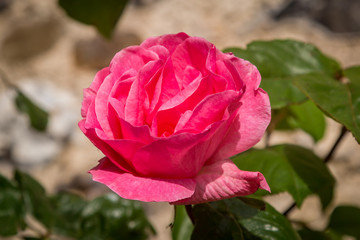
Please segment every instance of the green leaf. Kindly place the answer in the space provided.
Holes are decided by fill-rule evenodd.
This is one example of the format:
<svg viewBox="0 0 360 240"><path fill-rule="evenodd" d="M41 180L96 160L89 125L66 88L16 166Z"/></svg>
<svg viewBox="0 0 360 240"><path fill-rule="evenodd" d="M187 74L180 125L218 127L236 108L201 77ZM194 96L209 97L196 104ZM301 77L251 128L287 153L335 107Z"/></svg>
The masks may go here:
<svg viewBox="0 0 360 240"><path fill-rule="evenodd" d="M189 240L191 237L192 232L194 228L192 223L186 212L185 208L186 207L182 205L178 205L176 206L175 219L174 224L172 228L172 239L175 240Z"/></svg>
<svg viewBox="0 0 360 240"><path fill-rule="evenodd" d="M330 117L342 124L349 130L350 130L358 142L360 143L360 77L358 77L360 67L356 67L345 70L344 74L349 77L349 83L343 83L323 74L314 73L305 75L300 78L295 80L296 85L324 112Z"/></svg>
<svg viewBox="0 0 360 240"><path fill-rule="evenodd" d="M279 78L271 77L273 78L262 78L262 81L260 87L264 89L268 93L270 100L272 109L278 109L293 104L302 102L306 100L306 96L293 84L291 77Z"/></svg>
<svg viewBox="0 0 360 240"><path fill-rule="evenodd" d="M48 113L34 103L23 93L19 90L17 88L17 95L15 99L15 103L18 110L23 113L27 114L30 120L30 123L33 128L39 131L45 131L48 123Z"/></svg>
<svg viewBox="0 0 360 240"><path fill-rule="evenodd" d="M283 114L282 118L276 125L276 129L282 130L286 130L301 129L307 133L313 138L315 142L319 141L324 135L326 127L326 123L324 115L321 110L318 109L314 103L310 101L306 101L306 102L299 105L297 104L292 105L278 111L273 111L272 115L274 120L278 119L277 115Z"/></svg>
<svg viewBox="0 0 360 240"><path fill-rule="evenodd" d="M286 218L275 210L270 205L263 203L265 210L261 210L255 207L256 204L247 205L245 201L248 203L252 201L258 202L261 200L249 199L249 198L244 201L245 198L233 198L231 199L196 205L193 209L195 220L195 227L192 235L192 239L244 239L248 240L269 239L275 239L279 240L286 239L300 239L296 232Z"/></svg>
<svg viewBox="0 0 360 240"><path fill-rule="evenodd" d="M298 146L285 144L275 146L265 149L252 149L243 153L233 157L233 161L240 169L250 171L259 171L264 175L271 189L271 194L276 194L282 192L289 192L294 199L299 208L304 200L309 194L318 194L324 208L331 202L333 196L333 192L335 181L324 162L320 159L310 150ZM258 194L270 194L265 191L258 191Z"/></svg>
<svg viewBox="0 0 360 240"><path fill-rule="evenodd" d="M54 225L54 231L60 235L72 237L76 239L82 236L82 212L85 206L89 203L81 197L75 194L67 193L61 193L52 197L51 199L60 219L61 216L62 221L57 221Z"/></svg>
<svg viewBox="0 0 360 240"><path fill-rule="evenodd" d="M46 227L51 229L55 222L60 221L55 209L50 199L46 195L44 188L33 178L29 175L20 171L16 170L15 173L15 180L17 183L24 199L25 207L27 212L31 213L34 217Z"/></svg>
<svg viewBox="0 0 360 240"><path fill-rule="evenodd" d="M5 176L0 175L0 236L9 236L16 235L19 229L23 229L26 227L25 220L25 213L20 191L14 186L14 184L4 177Z"/></svg>
<svg viewBox="0 0 360 240"><path fill-rule="evenodd" d="M317 231L312 230L307 228L305 228L298 231L298 232L301 237L301 239L306 240L331 240L334 239L330 237L330 236L323 232Z"/></svg>
<svg viewBox="0 0 360 240"><path fill-rule="evenodd" d="M332 213L330 217L330 220L327 228L331 231L333 231L338 234L343 235L347 235L355 237L356 239L360 239L360 208L351 206L337 206Z"/></svg>
<svg viewBox="0 0 360 240"><path fill-rule="evenodd" d="M83 23L95 26L100 33L107 38L110 38L112 34L117 22L129 0L59 0L59 5L65 10L68 15L74 19Z"/></svg>
<svg viewBox="0 0 360 240"><path fill-rule="evenodd" d="M83 235L78 239L129 239L140 240L148 238L149 233L155 234L155 230L148 221L140 203L135 201L126 200L121 198L114 194L108 194L97 198L90 202L82 211L82 231Z"/></svg>
<svg viewBox="0 0 360 240"><path fill-rule="evenodd" d="M298 103L303 101L307 98L293 85L292 81L296 76L310 73L323 73L329 76L334 77L338 76L341 71L340 65L333 59L325 55L321 52L313 45L293 40L275 40L271 41L255 41L247 45L247 49L233 48L224 49L227 52L232 52L238 57L248 60L258 68L262 76L261 87L268 92L270 99L272 108L281 108L290 104Z"/></svg>

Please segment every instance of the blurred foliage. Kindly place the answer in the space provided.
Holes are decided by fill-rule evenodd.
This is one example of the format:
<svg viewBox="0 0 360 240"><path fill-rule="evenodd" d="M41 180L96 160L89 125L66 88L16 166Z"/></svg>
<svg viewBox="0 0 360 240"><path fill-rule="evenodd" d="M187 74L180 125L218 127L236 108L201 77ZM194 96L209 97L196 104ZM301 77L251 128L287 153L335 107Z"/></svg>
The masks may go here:
<svg viewBox="0 0 360 240"><path fill-rule="evenodd" d="M18 110L23 113L27 114L30 120L30 123L33 128L39 131L45 131L47 127L49 115L47 112L38 106L29 98L21 91L17 88L17 95L15 99L15 103Z"/></svg>
<svg viewBox="0 0 360 240"><path fill-rule="evenodd" d="M49 116L48 112L47 112L36 104L22 91L20 89L18 86L12 83L8 80L7 76L4 71L0 68L0 78L5 86L10 89L13 89L16 93L14 101L16 107L18 111L27 115L30 121L30 126L34 129L40 131L46 131L46 130L48 123Z"/></svg>
<svg viewBox="0 0 360 240"><path fill-rule="evenodd" d="M117 22L124 10L129 0L59 0L58 3L65 11L69 16L78 21L87 24L95 26L98 31L106 38L111 38L113 32Z"/></svg>
<svg viewBox="0 0 360 240"><path fill-rule="evenodd" d="M149 222L146 217L140 202L132 201L123 199L112 193L101 196L91 201L86 200L78 195L70 193L60 193L53 196L48 196L42 186L33 178L27 174L19 171L15 171L14 180L10 180L0 175L0 236L12 236L16 235L24 239L46 239L50 238L54 235L68 237L72 239L135 239L141 240L146 239L152 234L155 234L155 230ZM46 230L45 234L35 230L36 235L26 235L25 229L36 230L33 226L33 221L40 223ZM35 219L31 220L25 216L30 215Z"/></svg>

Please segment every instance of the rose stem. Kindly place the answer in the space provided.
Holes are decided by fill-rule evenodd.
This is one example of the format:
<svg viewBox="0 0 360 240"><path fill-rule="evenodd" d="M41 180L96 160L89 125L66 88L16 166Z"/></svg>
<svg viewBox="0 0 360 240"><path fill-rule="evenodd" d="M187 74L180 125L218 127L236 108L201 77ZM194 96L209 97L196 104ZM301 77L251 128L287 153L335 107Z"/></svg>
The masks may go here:
<svg viewBox="0 0 360 240"><path fill-rule="evenodd" d="M336 149L343 138L348 131L347 130L345 127L346 126L343 126L339 135L339 136L335 142L333 146L329 152L324 159L324 162L327 163L331 160ZM286 216L296 207L296 202L292 203L286 211L284 211L283 215Z"/></svg>
<svg viewBox="0 0 360 240"><path fill-rule="evenodd" d="M185 207L187 214L189 217L193 225L195 225L195 222L192 210L192 205L185 205Z"/></svg>

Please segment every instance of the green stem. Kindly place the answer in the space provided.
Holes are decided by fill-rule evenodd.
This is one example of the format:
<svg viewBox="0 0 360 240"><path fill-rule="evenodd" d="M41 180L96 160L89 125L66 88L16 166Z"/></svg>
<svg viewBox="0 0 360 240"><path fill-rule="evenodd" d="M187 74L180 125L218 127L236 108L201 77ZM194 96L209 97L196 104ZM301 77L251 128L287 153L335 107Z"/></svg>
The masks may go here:
<svg viewBox="0 0 360 240"><path fill-rule="evenodd" d="M190 219L193 225L195 225L195 222L192 210L192 205L185 205L186 212Z"/></svg>
<svg viewBox="0 0 360 240"><path fill-rule="evenodd" d="M338 138L331 149L328 154L324 159L324 162L327 163L331 160L336 149L343 138L348 131L347 130L344 126L343 126L341 130L341 132Z"/></svg>

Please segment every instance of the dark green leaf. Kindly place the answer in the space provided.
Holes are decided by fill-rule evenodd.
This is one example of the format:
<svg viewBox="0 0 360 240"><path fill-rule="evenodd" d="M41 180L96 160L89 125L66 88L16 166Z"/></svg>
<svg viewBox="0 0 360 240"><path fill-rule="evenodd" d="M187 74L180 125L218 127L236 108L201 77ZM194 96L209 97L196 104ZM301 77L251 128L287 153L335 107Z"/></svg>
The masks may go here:
<svg viewBox="0 0 360 240"><path fill-rule="evenodd" d="M240 169L250 171L258 171L264 174L273 194L287 191L291 194L298 206L300 207L304 199L311 194L316 194L319 196L324 208L329 204L332 199L335 180L322 160L317 157L314 153L307 149L293 145L278 145L263 150L253 149L236 156L233 159L234 162ZM269 194L265 191L259 191L259 194Z"/></svg>
<svg viewBox="0 0 360 240"><path fill-rule="evenodd" d="M0 190L5 189L14 189L15 191L16 187L16 186L8 179L2 175L0 173Z"/></svg>
<svg viewBox="0 0 360 240"><path fill-rule="evenodd" d="M16 106L19 111L27 114L30 120L31 126L35 129L41 131L45 131L47 126L48 120L48 113L42 109L34 103L23 93L19 90L17 90L17 95L15 99Z"/></svg>
<svg viewBox="0 0 360 240"><path fill-rule="evenodd" d="M349 83L343 83L323 74L315 73L304 75L295 80L295 84L323 111L332 118L345 126L349 130L350 130L358 142L360 142L360 77L356 77L360 72L360 67L356 67L345 70L344 74L349 77Z"/></svg>
<svg viewBox="0 0 360 240"><path fill-rule="evenodd" d="M0 174L0 236L7 236L16 235L19 229L25 228L25 213L20 191L7 179Z"/></svg>
<svg viewBox="0 0 360 240"><path fill-rule="evenodd" d="M247 239L253 240L264 239L295 239L293 240L300 239L299 237L285 217L272 208L270 205L263 203L265 210L261 210L252 206L259 203L248 205L242 200L245 198L233 198L231 199L196 205L193 209L195 220L195 227L192 235L192 239ZM247 199L246 202L253 201L260 202L260 200Z"/></svg>
<svg viewBox="0 0 360 240"><path fill-rule="evenodd" d="M271 205L267 204L265 211L258 211L256 215L250 218L243 217L245 218L239 222L248 230L248 231L262 239L278 239L276 240L285 239L301 239L294 230L291 225L289 221L281 214L274 209Z"/></svg>
<svg viewBox="0 0 360 240"><path fill-rule="evenodd" d="M57 221L54 226L54 230L57 234L76 238L76 239L82 236L81 222L82 220L82 212L88 202L81 197L77 195L69 193L61 193L51 198L57 212L62 221Z"/></svg>
<svg viewBox="0 0 360 240"><path fill-rule="evenodd" d="M327 228L341 235L347 235L355 237L356 239L360 239L360 208L351 206L339 206L335 208L330 217L330 220Z"/></svg>
<svg viewBox="0 0 360 240"><path fill-rule="evenodd" d="M293 40L275 40L271 41L256 41L248 44L246 49L234 48L225 49L226 52L232 52L237 56L250 61L258 68L262 76L262 80L261 87L268 92L270 99L272 108L280 108L294 103L298 103L303 101L307 98L293 85L292 81L295 76L310 73L323 73L329 76L334 77L338 76L341 71L340 65L335 60L328 57L322 53L313 45Z"/></svg>
<svg viewBox="0 0 360 240"><path fill-rule="evenodd" d="M181 205L177 205L176 208L175 219L174 224L172 228L172 239L175 240L189 240L191 237L192 232L194 228L189 217L188 216L185 209L185 206Z"/></svg>
<svg viewBox="0 0 360 240"><path fill-rule="evenodd" d="M324 115L321 110L316 107L313 102L307 101L299 105L297 104L292 105L278 111L273 111L272 119L276 120L280 114L283 114L282 118L276 125L276 129L284 130L301 129L307 133L313 138L315 142L319 141L324 135L326 126L326 123Z"/></svg>
<svg viewBox="0 0 360 240"><path fill-rule="evenodd" d="M193 240L205 240L231 239L235 239L244 240L245 238L244 233L245 229L237 224L236 219L232 219L231 216L227 216L226 213L220 212L209 204L201 204L195 206L193 210L196 224L193 232L191 238Z"/></svg>
<svg viewBox="0 0 360 240"><path fill-rule="evenodd" d="M148 221L139 202L127 200L121 198L114 194L108 194L95 199L88 204L83 210L82 215L83 220L82 223L82 228L83 234L81 239L134 239L134 240L141 239L147 239L150 233L155 233L154 229Z"/></svg>
<svg viewBox="0 0 360 240"><path fill-rule="evenodd" d="M306 228L299 230L298 232L301 237L301 239L306 240L332 240L332 238L325 233L324 232L316 231Z"/></svg>
<svg viewBox="0 0 360 240"><path fill-rule="evenodd" d="M110 38L118 20L127 4L128 0L59 0L59 5L65 10L68 15L74 19L83 23L95 26L100 33L105 37Z"/></svg>
<svg viewBox="0 0 360 240"><path fill-rule="evenodd" d="M55 222L60 221L55 209L50 199L46 195L44 188L33 178L29 175L16 170L15 173L15 179L18 185L24 199L26 211L30 213L40 222L47 228L51 229Z"/></svg>

